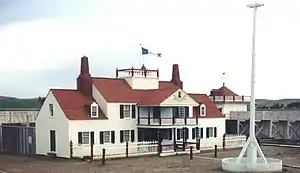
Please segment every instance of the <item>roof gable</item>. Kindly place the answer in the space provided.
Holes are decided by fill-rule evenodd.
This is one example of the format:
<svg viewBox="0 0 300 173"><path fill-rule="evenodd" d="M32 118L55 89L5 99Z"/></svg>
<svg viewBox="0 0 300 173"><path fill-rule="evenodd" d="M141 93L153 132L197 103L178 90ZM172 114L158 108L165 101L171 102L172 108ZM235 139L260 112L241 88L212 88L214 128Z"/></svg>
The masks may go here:
<svg viewBox="0 0 300 173"><path fill-rule="evenodd" d="M213 89L211 93L211 96L238 96L238 94L237 94L225 86L223 86L218 89Z"/></svg>
<svg viewBox="0 0 300 173"><path fill-rule="evenodd" d="M90 106L94 101L95 100L84 95L80 92L76 90L66 89L51 89L50 92L52 92L52 93L62 109L66 117L70 120L79 120L100 119L107 119L100 108L99 109L99 116L98 118L94 118L90 117Z"/></svg>
<svg viewBox="0 0 300 173"><path fill-rule="evenodd" d="M202 118L223 118L226 116L222 114L217 107L209 97L205 94L189 94L193 99L197 101L200 105L203 104L206 106L206 116L204 117L199 117Z"/></svg>
<svg viewBox="0 0 300 173"><path fill-rule="evenodd" d="M186 105L197 106L199 105L197 101L196 101L181 89L179 89L173 93L163 101L160 105L162 106L175 105L184 106Z"/></svg>

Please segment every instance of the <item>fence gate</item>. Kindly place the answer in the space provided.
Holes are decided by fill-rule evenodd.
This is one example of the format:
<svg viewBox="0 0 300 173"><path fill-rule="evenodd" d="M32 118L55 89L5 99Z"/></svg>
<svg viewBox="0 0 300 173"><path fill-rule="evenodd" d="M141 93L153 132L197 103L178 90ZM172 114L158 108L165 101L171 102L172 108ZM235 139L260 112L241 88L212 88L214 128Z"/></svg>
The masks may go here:
<svg viewBox="0 0 300 173"><path fill-rule="evenodd" d="M28 155L35 154L36 152L35 131L35 127L27 127L23 125L0 125L0 152L6 153L17 154L24 154Z"/></svg>

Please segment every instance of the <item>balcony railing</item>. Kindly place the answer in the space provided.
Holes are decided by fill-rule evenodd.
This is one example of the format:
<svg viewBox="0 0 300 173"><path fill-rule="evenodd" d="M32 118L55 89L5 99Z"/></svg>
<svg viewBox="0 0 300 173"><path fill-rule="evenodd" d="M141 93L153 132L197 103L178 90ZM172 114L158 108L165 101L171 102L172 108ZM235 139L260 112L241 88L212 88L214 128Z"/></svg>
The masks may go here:
<svg viewBox="0 0 300 173"><path fill-rule="evenodd" d="M210 99L215 102L250 102L250 96L210 96Z"/></svg>
<svg viewBox="0 0 300 173"><path fill-rule="evenodd" d="M138 117L138 125L148 125L165 126L171 126L176 125L174 126L189 125L197 125L198 123L198 118L193 117L179 118L171 118L173 117L167 118L156 118L142 117Z"/></svg>

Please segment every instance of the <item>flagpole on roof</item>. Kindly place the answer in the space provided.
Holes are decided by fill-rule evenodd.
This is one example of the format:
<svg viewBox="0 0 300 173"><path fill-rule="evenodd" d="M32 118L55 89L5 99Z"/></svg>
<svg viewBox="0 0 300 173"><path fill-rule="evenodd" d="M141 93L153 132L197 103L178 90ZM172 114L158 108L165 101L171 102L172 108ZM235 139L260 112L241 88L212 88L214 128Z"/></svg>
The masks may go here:
<svg viewBox="0 0 300 173"><path fill-rule="evenodd" d="M143 64L144 66L145 60L145 58L143 54L142 48L142 44L140 44L141 50L141 59L142 63L140 64L141 68Z"/></svg>

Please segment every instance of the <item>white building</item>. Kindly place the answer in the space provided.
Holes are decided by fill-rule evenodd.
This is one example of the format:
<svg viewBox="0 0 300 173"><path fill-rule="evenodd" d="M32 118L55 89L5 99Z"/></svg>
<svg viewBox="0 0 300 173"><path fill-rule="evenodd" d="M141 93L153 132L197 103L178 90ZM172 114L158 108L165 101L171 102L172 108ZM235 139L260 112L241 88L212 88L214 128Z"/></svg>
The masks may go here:
<svg viewBox="0 0 300 173"><path fill-rule="evenodd" d="M36 147L37 154L45 155L50 154L54 154L60 157L70 158L70 141L72 141L74 146L88 146L92 142L96 145L119 145L127 141L134 143L142 141L156 141L159 139L166 139L174 142L185 139L188 141L195 141L198 136L202 140L215 139L212 145L216 144L220 145L222 141L222 137L225 132L225 117L217 108L210 98L204 94L187 94L182 88L182 82L179 75L179 69L177 64L173 65L173 72L171 81L159 81L159 70L148 70L144 66L140 69L116 69L116 78L96 77L91 77L89 72L88 57L81 57L81 71L77 79L77 89L50 89L43 105L41 108L36 120ZM89 153L85 153L82 155L89 155Z"/></svg>
<svg viewBox="0 0 300 173"><path fill-rule="evenodd" d="M215 103L219 110L221 112L225 115L226 119L226 133L232 133L233 127L237 127L237 125L235 121L231 121L230 118L230 112L243 111L247 111L247 107L250 102L250 96L241 96L237 94L224 85L226 84L224 83L223 82L223 86L218 89L212 89L209 98Z"/></svg>

